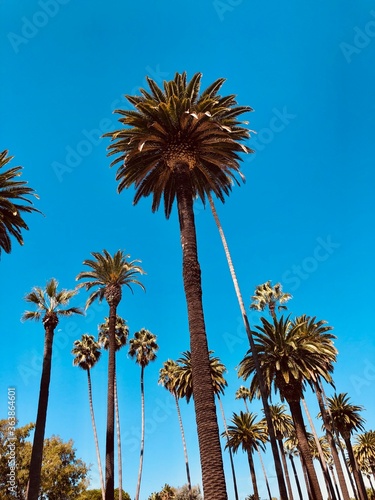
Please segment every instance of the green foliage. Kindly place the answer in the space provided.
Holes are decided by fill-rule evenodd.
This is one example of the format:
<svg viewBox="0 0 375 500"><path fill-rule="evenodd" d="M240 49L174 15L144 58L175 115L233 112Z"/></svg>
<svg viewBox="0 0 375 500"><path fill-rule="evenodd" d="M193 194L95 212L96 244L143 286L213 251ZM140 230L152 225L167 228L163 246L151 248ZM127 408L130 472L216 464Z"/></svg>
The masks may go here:
<svg viewBox="0 0 375 500"><path fill-rule="evenodd" d="M79 496L77 500L102 500L102 494L100 489L91 489L84 492ZM131 498L129 494L123 490L122 491L122 499L125 500L131 500ZM115 489L115 494L114 496L115 500L118 500L119 496L119 491L118 489L119 488Z"/></svg>
<svg viewBox="0 0 375 500"><path fill-rule="evenodd" d="M148 500L202 500L199 486L193 486L191 492L190 492L187 484L181 487L176 488L169 485L165 484L163 488L160 492L154 492L149 496Z"/></svg>
<svg viewBox="0 0 375 500"><path fill-rule="evenodd" d="M87 486L87 475L90 469L84 462L76 457L75 451L72 440L65 442L58 436L53 436L44 440L44 447L41 478L41 491L40 500L75 500ZM27 439L35 424L28 424L15 430L13 436L7 420L0 420L0 498L11 498L24 500L27 485L32 446ZM13 488L9 491L8 475L10 470L9 457L10 443L14 444L16 468Z"/></svg>

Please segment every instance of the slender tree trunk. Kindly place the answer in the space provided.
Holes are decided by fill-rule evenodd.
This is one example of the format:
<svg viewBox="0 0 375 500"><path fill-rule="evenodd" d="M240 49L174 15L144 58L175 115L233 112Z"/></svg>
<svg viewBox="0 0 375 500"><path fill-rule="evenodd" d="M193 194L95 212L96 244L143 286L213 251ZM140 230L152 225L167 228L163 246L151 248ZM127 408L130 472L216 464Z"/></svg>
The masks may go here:
<svg viewBox="0 0 375 500"><path fill-rule="evenodd" d="M100 479L101 488L102 494L102 499L105 500L105 491L104 484L102 467L100 454L99 445L95 420L93 404L92 395L91 376L89 367L87 370L88 382L89 404L90 408L90 412L93 430L97 458L98 464L98 468Z"/></svg>
<svg viewBox="0 0 375 500"><path fill-rule="evenodd" d="M294 462L293 456L290 453L289 457L293 471L296 483L297 489L299 496L300 500L303 500L303 497L301 487L296 469Z"/></svg>
<svg viewBox="0 0 375 500"><path fill-rule="evenodd" d="M306 415L308 419L309 423L314 439L318 452L322 469L324 479L325 479L327 490L329 497L333 500L337 500L335 490L329 474L327 464L322 450L321 445L319 440L309 411L306 402L304 398L302 398L302 401Z"/></svg>
<svg viewBox="0 0 375 500"><path fill-rule="evenodd" d="M284 470L286 484L288 489L289 499L290 500L294 500L292 490L287 464L282 439L278 439L279 449L282 462Z"/></svg>
<svg viewBox="0 0 375 500"><path fill-rule="evenodd" d="M334 472L334 468L333 465L331 465L329 466L330 476L335 488L337 497L338 500L342 500L341 493L338 485L336 479Z"/></svg>
<svg viewBox="0 0 375 500"><path fill-rule="evenodd" d="M110 303L109 321L108 325L109 329L109 349L108 372L107 414L106 447L106 477L105 500L114 500L114 434L115 422L114 399L114 391L116 369L115 350L115 342L116 306Z"/></svg>
<svg viewBox="0 0 375 500"><path fill-rule="evenodd" d="M225 236L222 228L211 196L207 195L210 205L222 242L225 252L234 287L241 312L245 328L248 338L253 358L259 385L263 407L268 428L270 443L273 456L280 494L280 500L288 500L287 492L281 463L276 441L276 438L268 403L268 396L265 384L262 375L259 360L246 311L233 264Z"/></svg>
<svg viewBox="0 0 375 500"><path fill-rule="evenodd" d="M136 489L135 500L139 500L140 491L142 474L143 465L144 447L145 423L145 414L144 391L144 367L145 366L141 365L141 377L140 381L141 387L141 437L140 458L138 476L137 488Z"/></svg>
<svg viewBox="0 0 375 500"><path fill-rule="evenodd" d="M258 454L261 466L265 480L266 485L269 497L269 500L272 500L272 496L268 480L265 467L263 462L260 450L258 448Z"/></svg>
<svg viewBox="0 0 375 500"><path fill-rule="evenodd" d="M115 373L115 383L114 387L115 403L115 418L116 424L117 440L118 462L118 488L119 496L118 500L122 500L122 464L121 441L120 423L119 414L118 396L117 385L117 379Z"/></svg>
<svg viewBox="0 0 375 500"><path fill-rule="evenodd" d="M48 404L50 379L51 375L52 353L54 330L57 324L57 320L52 318L46 317L43 322L45 330L45 336L43 362L39 396L37 415L33 443L30 465L29 480L27 490L27 500L38 500L39 496L43 451L44 439Z"/></svg>
<svg viewBox="0 0 375 500"><path fill-rule="evenodd" d="M310 452L304 423L301 409L300 402L289 398L288 402L294 423L298 442L298 447L307 473L312 495L315 500L323 500L323 499L318 480Z"/></svg>
<svg viewBox="0 0 375 500"><path fill-rule="evenodd" d="M233 454L230 446L227 447L227 448L229 452L230 461L232 474L234 489L235 499L237 500L239 499L238 492L236 476L234 465ZM222 403L220 398L219 395L217 395L221 412L225 431L227 442L228 444L229 438L228 429L224 411Z"/></svg>
<svg viewBox="0 0 375 500"><path fill-rule="evenodd" d="M361 500L368 500L367 493L363 480L363 478L358 468L353 451L351 443L350 438L343 436L347 450L350 462L354 477L357 488L358 495Z"/></svg>
<svg viewBox="0 0 375 500"><path fill-rule="evenodd" d="M218 423L210 370L209 352L205 328L202 299L201 274L197 253L197 247L193 205L193 195L189 178L190 172L187 164L181 164L176 167L177 200L183 258L183 276L184 286L187 303L189 328L190 334L193 393L199 445L203 488L205 500L227 500L227 495Z"/></svg>
<svg viewBox="0 0 375 500"><path fill-rule="evenodd" d="M175 391L173 393L175 400L178 417L181 434L185 460L185 464L187 477L187 482L190 495L192 491L191 483L190 472L188 457L187 449L184 431L182 420L178 398L178 397Z"/></svg>
<svg viewBox="0 0 375 500"><path fill-rule="evenodd" d="M247 451L248 456L248 460L250 471L253 487L255 499L258 500L260 500L257 484L255 470L253 459L251 451Z"/></svg>
<svg viewBox="0 0 375 500"><path fill-rule="evenodd" d="M326 437L330 447L332 456L341 490L343 500L350 500L350 497L345 478L336 446L332 428L331 422L324 404L322 395L322 391L319 383L314 383L315 393L316 394L324 426L326 433Z"/></svg>

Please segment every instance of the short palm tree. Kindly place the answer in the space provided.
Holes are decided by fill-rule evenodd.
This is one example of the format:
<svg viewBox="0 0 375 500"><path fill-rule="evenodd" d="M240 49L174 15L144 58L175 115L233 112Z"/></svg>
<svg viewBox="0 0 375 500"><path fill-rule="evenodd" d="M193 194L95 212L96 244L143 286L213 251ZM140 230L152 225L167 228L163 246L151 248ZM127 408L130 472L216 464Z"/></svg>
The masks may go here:
<svg viewBox="0 0 375 500"><path fill-rule="evenodd" d="M115 373L114 395L115 403L115 416L117 436L118 458L118 486L119 500L122 500L122 464L121 441L120 423L118 399L117 379ZM116 352L126 345L129 332L129 330L125 320L118 315L116 316L115 333L115 352ZM99 325L99 333L98 342L105 350L109 350L109 318L105 318L105 322Z"/></svg>
<svg viewBox="0 0 375 500"><path fill-rule="evenodd" d="M90 412L94 436L100 481L102 493L102 499L105 500L105 491L101 461L95 419L92 396L91 370L99 360L101 355L100 345L95 340L94 336L87 334L83 334L80 340L74 341L74 345L72 353L75 357L73 361L74 366L78 366L79 367L87 372L89 402Z"/></svg>
<svg viewBox="0 0 375 500"><path fill-rule="evenodd" d="M159 372L159 383L169 391L173 396L175 400L178 418L181 434L184 453L187 478L187 481L189 492L192 490L190 472L187 449L184 430L180 409L179 403L178 388L178 375L180 367L174 360L168 359L163 365Z"/></svg>
<svg viewBox="0 0 375 500"><path fill-rule="evenodd" d="M89 291L92 290L86 302L86 309L96 300L101 301L105 298L109 307L109 351L108 374L107 415L106 448L106 476L105 480L106 500L114 500L114 426L115 419L114 398L116 365L115 360L116 340L115 336L117 309L122 297L122 287L126 286L132 291L132 285L138 285L144 290L143 284L136 278L144 273L137 260L129 261L129 255L125 255L120 249L112 256L106 249L102 254L98 252L92 252L93 259L86 260L82 263L91 269L80 272L76 280L86 279L87 281L79 285Z"/></svg>
<svg viewBox="0 0 375 500"><path fill-rule="evenodd" d="M0 256L3 249L6 253L10 253L12 248L11 237L15 238L19 244L23 245L22 230L28 230L28 227L22 216L24 213L39 212L36 208L32 206L32 202L29 197L31 196L38 197L33 189L27 186L27 182L16 179L22 174L22 167L18 166L4 171L0 171ZM7 156L9 151L5 150L0 153L0 170L11 161L13 157Z"/></svg>
<svg viewBox="0 0 375 500"><path fill-rule="evenodd" d="M201 73L196 73L188 83L187 74L178 72L172 81L164 82L163 90L148 77L149 90L141 89L141 96L127 96L128 101L134 106L135 110L118 110L123 128L105 135L112 137L109 154L119 155L112 164L121 163L117 172L118 188L119 192L134 185L136 190L134 204L144 197L153 195L152 210L157 210L163 197L165 214L169 218L175 198L177 202L183 258L183 280L188 309L188 316L191 345L193 377L196 381L194 399L201 464L204 495L206 500L226 500L227 495L214 397L210 376L208 346L202 304L201 272L198 258L193 203L198 196L204 203L207 194L211 192L222 201L230 192L239 170L240 153L251 151L240 142L249 137L249 132L237 118L252 108L237 105L234 95L222 97L218 93L225 79L218 79L200 94Z"/></svg>
<svg viewBox="0 0 375 500"><path fill-rule="evenodd" d="M281 399L287 401L291 412L298 440L298 447L303 458L314 498L318 500L323 499L309 449L301 407L301 400L306 381L314 380L318 375L330 382L333 366L337 353L332 341L334 337L329 331L331 327L326 326L324 321L316 322L314 318L310 319L305 317L296 318L293 322L283 316L279 319L274 317L272 323L261 317L262 325L256 327L258 331L253 333L256 341L256 350L261 363L263 377L270 391L272 386L279 391ZM252 375L250 387L253 396L259 395L259 387L251 350L240 363L238 375L246 379ZM310 327L306 328L307 323Z"/></svg>
<svg viewBox="0 0 375 500"><path fill-rule="evenodd" d="M257 286L255 290L254 296L251 297L252 301L250 307L252 309L259 311L264 311L267 307L273 319L276 317L276 307L278 311L279 311L288 309L284 304L292 298L291 294L283 292L280 282L273 286L271 285L271 281L267 281L267 282Z"/></svg>
<svg viewBox="0 0 375 500"><path fill-rule="evenodd" d="M135 500L139 500L142 473L144 450L145 420L145 409L144 386L144 370L147 365L156 359L156 353L159 347L156 341L156 336L146 329L143 328L134 334L134 338L131 339L129 343L129 356L135 359L137 364L139 364L141 368L140 384L141 388L141 417L142 421L141 434L141 439L140 460L138 478Z"/></svg>
<svg viewBox="0 0 375 500"><path fill-rule="evenodd" d="M249 412L249 409L247 404L247 400L250 399L251 394L249 389L243 386L240 386L238 390L236 391L235 395L235 399L243 399L245 407L247 412Z"/></svg>
<svg viewBox="0 0 375 500"><path fill-rule="evenodd" d="M64 308L76 294L77 290L68 290L64 289L57 291L58 283L56 279L52 278L46 285L45 289L38 287L34 287L30 293L26 295L25 301L38 307L35 311L25 311L21 320L42 320L45 332L44 353L37 414L35 430L29 472L29 479L27 491L27 500L37 500L39 496L44 437L46 422L51 372L53 340L55 329L59 322L59 317L70 316L74 314L83 314L82 310L76 307Z"/></svg>
<svg viewBox="0 0 375 500"><path fill-rule="evenodd" d="M255 422L257 415L253 413L245 413L241 411L240 414L233 413L232 424L228 426L227 434L228 436L226 447L230 447L235 454L241 446L243 451L246 451L253 485L255 498L259 500L260 498L257 485L253 456L254 451L260 449L264 450L265 444L268 438L267 428L264 421Z"/></svg>
<svg viewBox="0 0 375 500"><path fill-rule="evenodd" d="M353 474L357 489L357 492L360 500L366 500L367 496L366 489L354 455L351 440L351 436L354 431L364 431L364 420L360 413L364 408L361 406L353 405L350 401L350 399L346 393L340 393L328 398L327 399L331 417L334 428L338 431L345 443Z"/></svg>

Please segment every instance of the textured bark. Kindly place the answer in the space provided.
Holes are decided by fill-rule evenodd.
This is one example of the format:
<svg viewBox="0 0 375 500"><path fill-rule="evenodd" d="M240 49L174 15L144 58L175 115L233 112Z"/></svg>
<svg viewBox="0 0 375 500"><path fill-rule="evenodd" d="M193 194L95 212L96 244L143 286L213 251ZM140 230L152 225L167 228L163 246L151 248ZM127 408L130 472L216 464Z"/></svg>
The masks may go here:
<svg viewBox="0 0 375 500"><path fill-rule="evenodd" d="M257 484L255 470L253 459L251 451L249 451L247 452L248 456L248 460L250 471L253 487L255 499L258 500L260 500Z"/></svg>
<svg viewBox="0 0 375 500"><path fill-rule="evenodd" d="M141 394L141 435L140 458L137 485L135 497L135 500L139 500L140 491L142 474L143 465L144 447L145 425L145 415L144 392L144 367L145 366L141 365L141 376L140 380Z"/></svg>
<svg viewBox="0 0 375 500"><path fill-rule="evenodd" d="M120 422L119 413L118 399L117 384L117 379L115 373L115 382L114 386L115 398L115 419L116 423L117 443L118 468L118 500L122 500L122 463L121 440Z"/></svg>
<svg viewBox="0 0 375 500"><path fill-rule="evenodd" d="M288 490L289 498L289 500L294 500L292 490L289 474L289 473L286 460L284 448L283 447L282 438L278 439L279 447L280 454L284 470L285 478Z"/></svg>
<svg viewBox="0 0 375 500"><path fill-rule="evenodd" d="M268 403L268 395L261 373L260 365L255 346L242 296L233 264L225 236L222 228L211 196L207 195L210 204L211 210L221 238L235 290L245 328L249 342L254 361L255 368L259 383L259 388L268 429L271 448L273 456L280 495L280 500L288 500L287 492L280 458L278 451L276 439L271 415Z"/></svg>
<svg viewBox="0 0 375 500"><path fill-rule="evenodd" d="M87 369L88 383L88 391L89 399L90 413L92 424L94 436L95 445L98 464L98 468L100 479L101 488L102 494L102 499L105 500L105 492L103 476L102 466L101 462L99 446L96 426L95 422L94 407L93 409L92 391L91 380L90 369Z"/></svg>
<svg viewBox="0 0 375 500"><path fill-rule="evenodd" d="M334 439L332 427L327 411L323 402L322 393L319 384L315 383L314 386L320 410L326 433L326 438L329 444L339 483L343 500L349 500L350 497L345 478L338 453Z"/></svg>
<svg viewBox="0 0 375 500"><path fill-rule="evenodd" d="M189 465L188 456L185 437L180 408L178 401L178 397L176 393L175 392L173 393L175 400L178 417L181 434L182 441L184 453L186 471L187 477L187 481L189 492L192 492L190 473Z"/></svg>
<svg viewBox="0 0 375 500"><path fill-rule="evenodd" d="M266 472L265 467L263 462L261 453L259 449L258 448L258 453L259 459L262 469L266 484L267 492L268 490L269 500L272 500L272 496L270 488L269 483ZM291 498L290 500L292 500Z"/></svg>
<svg viewBox="0 0 375 500"><path fill-rule="evenodd" d="M291 455L289 455L290 460L294 475L298 492L300 500L303 500L303 497L301 488L298 476L294 462L293 456Z"/></svg>
<svg viewBox="0 0 375 500"><path fill-rule="evenodd" d="M321 491L309 448L308 443L300 402L289 398L288 402L294 423L298 442L298 446L306 471L312 495L315 500L323 500Z"/></svg>
<svg viewBox="0 0 375 500"><path fill-rule="evenodd" d="M45 337L43 362L39 396L37 415L33 443L30 465L29 479L26 496L27 500L38 500L39 494L43 453L43 448L46 422L49 393L49 389L51 373L52 353L54 331L58 322L57 317L53 316L44 318Z"/></svg>
<svg viewBox="0 0 375 500"><path fill-rule="evenodd" d="M195 225L193 209L193 195L189 178L190 173L187 165L180 164L176 168L177 199L183 260L183 279L187 305L190 336L193 391L202 476L203 490L205 500L227 500L227 495L215 402L210 370L209 352L206 335L202 301L201 272L198 260Z"/></svg>
<svg viewBox="0 0 375 500"><path fill-rule="evenodd" d="M347 450L348 455L353 473L354 478L357 488L358 496L360 500L367 500L368 498L367 494L362 475L358 469L357 463L355 459L351 442L349 436L343 436Z"/></svg>
<svg viewBox="0 0 375 500"><path fill-rule="evenodd" d="M114 500L114 434L115 422L114 399L114 390L116 366L115 353L115 336L116 314L117 305L110 303L109 322L109 349L108 372L107 414L106 447L106 475L105 496L105 500Z"/></svg>
<svg viewBox="0 0 375 500"><path fill-rule="evenodd" d="M230 446L229 445L227 449L228 449L230 460L232 475L234 488L235 500L239 500L238 492L236 476L234 465L233 455L232 450ZM217 395L221 412L227 441L228 444L229 438L228 429L226 420L223 406L220 398L219 395Z"/></svg>

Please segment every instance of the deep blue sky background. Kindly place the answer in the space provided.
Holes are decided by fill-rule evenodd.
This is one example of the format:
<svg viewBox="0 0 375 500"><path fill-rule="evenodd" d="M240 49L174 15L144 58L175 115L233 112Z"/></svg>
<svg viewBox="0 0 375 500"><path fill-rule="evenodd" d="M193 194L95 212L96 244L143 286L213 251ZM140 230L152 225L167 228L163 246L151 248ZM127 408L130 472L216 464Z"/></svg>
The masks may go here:
<svg viewBox="0 0 375 500"><path fill-rule="evenodd" d="M98 140L101 133L118 127L114 108L126 106L123 94L137 94L148 74L160 84L163 79L172 79L176 71L203 72L202 89L221 76L227 79L221 94L237 94L239 104L253 107L249 127L257 132L248 143L257 153L244 157L243 171L247 179L218 210L228 240L247 307L256 285L265 281L281 282L294 297L288 309L293 315L306 314L327 320L334 328L339 354L334 376L338 392L348 392L354 403L365 406L366 429L374 428L375 342L372 322L374 269L374 102L375 12L373 2L263 2L251 0L135 2L37 2L17 3L6 0L0 6L1 41L0 150L8 149L15 158L11 164L24 166L23 178L41 195L36 205L44 214L27 216L30 231L24 234L25 245L1 256L0 326L2 334L1 385L1 416L6 416L6 387L16 385L19 426L35 420L43 349L43 325L20 322L26 293L55 276L61 287L73 288L84 259L93 251L124 249L134 259L140 259L147 274L143 279L147 292L125 290L119 312L128 321L131 334L144 326L157 335L160 348L157 360L146 371L146 436L142 500L168 482L176 486L186 482L178 424L171 396L157 384L158 370L167 358L176 359L189 345L185 302L182 284L179 232L176 210L167 222L162 211L152 215L148 198L132 207L133 190L117 195L115 174L106 155L107 139ZM210 212L197 201L195 209L209 346L228 368L228 388L223 399L227 418L244 408L233 396L240 384L234 369L245 353L247 343L220 240ZM85 373L72 366L71 344L84 333L96 334L108 308L96 305L86 318L62 319L56 335L46 435L59 434L64 439L73 438L79 457L92 464L92 486L98 485ZM126 347L117 357L123 448L124 488L134 496L138 466L140 413L139 368L126 356ZM106 355L93 372L94 398L101 448L104 456L106 389ZM201 482L193 407L181 402L194 484ZM241 500L252 491L246 456L240 452L235 458ZM274 493L278 494L270 455L264 457ZM233 499L229 465L225 456L229 496ZM313 415L317 413L314 397L306 393ZM74 303L83 305L87 297L82 290ZM251 408L261 416L260 403L254 402ZM258 464L261 495L266 493ZM259 317L251 312L250 319L254 325Z"/></svg>

